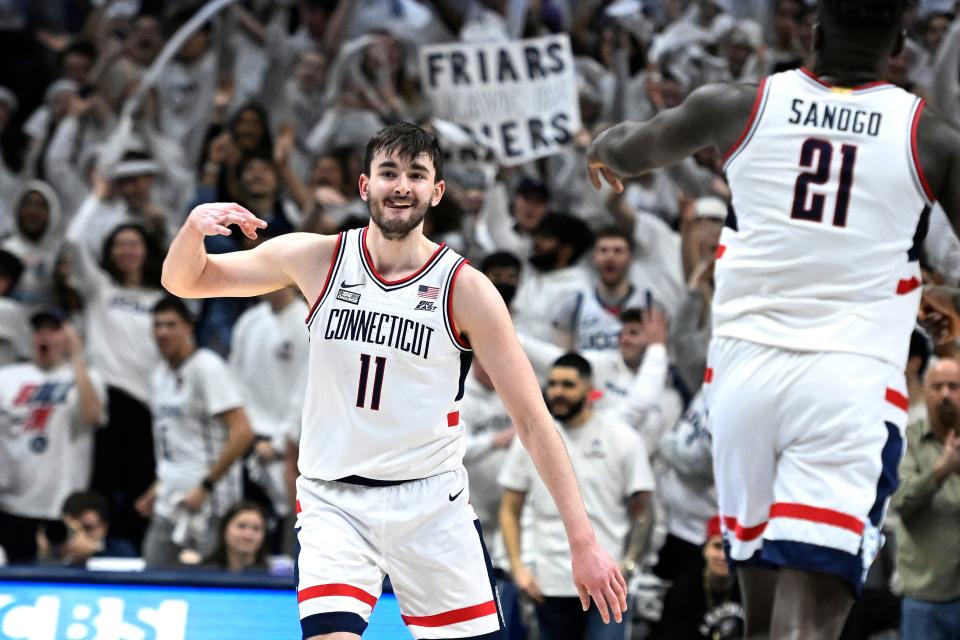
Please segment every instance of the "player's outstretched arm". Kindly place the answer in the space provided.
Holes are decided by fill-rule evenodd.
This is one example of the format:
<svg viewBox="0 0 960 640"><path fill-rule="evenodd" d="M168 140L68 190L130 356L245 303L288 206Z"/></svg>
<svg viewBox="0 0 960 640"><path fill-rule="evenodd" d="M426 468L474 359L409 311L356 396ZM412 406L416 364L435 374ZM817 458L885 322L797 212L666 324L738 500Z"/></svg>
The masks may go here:
<svg viewBox="0 0 960 640"><path fill-rule="evenodd" d="M604 621L609 622L611 615L619 623L626 608L626 585L614 561L597 543L593 529L588 519L569 456L547 410L532 368L517 339L510 316L499 293L485 276L468 266L459 275L453 295L454 322L470 341L478 358L490 377L517 429L518 435L558 507L571 548L574 578L584 610L588 609L590 597L594 600Z"/></svg>
<svg viewBox="0 0 960 640"><path fill-rule="evenodd" d="M960 238L960 131L928 106L922 113L917 133L917 141L923 175L932 194L943 208L955 234ZM920 320L936 343L944 343L957 338L960 333L960 290L943 286L926 285L924 289L920 312Z"/></svg>
<svg viewBox="0 0 960 640"><path fill-rule="evenodd" d="M654 169L676 164L700 150L712 146L724 151L732 146L748 123L757 91L756 85L717 83L698 88L679 106L661 112L652 119L644 122L623 122L604 131L591 143L586 156L591 182L598 190L601 186L600 175L619 192L623 191L622 178L640 175Z"/></svg>
<svg viewBox="0 0 960 640"><path fill-rule="evenodd" d="M237 225L248 238L256 238L257 231L266 227L266 223L236 203L212 203L196 206L171 244L163 265L162 284L170 292L183 298L230 297L246 297L264 294L296 283L309 297L313 292L309 280L311 274L323 265L323 259L332 253L333 238L312 234L294 233L269 240L251 250L212 255L207 254L204 245L204 237L210 235L230 235L229 225ZM329 245L325 254L322 248Z"/></svg>

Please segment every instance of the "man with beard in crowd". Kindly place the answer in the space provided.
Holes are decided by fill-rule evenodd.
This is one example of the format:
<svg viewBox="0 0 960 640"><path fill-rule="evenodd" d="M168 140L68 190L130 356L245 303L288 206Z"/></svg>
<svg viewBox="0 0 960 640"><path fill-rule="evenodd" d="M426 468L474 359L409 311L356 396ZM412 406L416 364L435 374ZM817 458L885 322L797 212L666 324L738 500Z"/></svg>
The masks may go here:
<svg viewBox="0 0 960 640"><path fill-rule="evenodd" d="M594 411L590 400L593 389L591 367L587 360L578 354L568 353L556 360L550 373L546 392L547 404L572 460L590 519L597 531L600 543L610 554L621 558L621 566L626 573L633 571L646 547L651 527L650 495L655 485L646 450L641 437L629 426L611 413ZM623 640L626 631L623 625L603 627L595 607L585 612L580 605L570 575L570 554L563 535L560 517L543 483L537 477L530 459L519 441L513 441L498 481L505 488L500 513L500 523L510 562L512 577L518 588L535 602L541 640ZM521 513L528 495L532 506L532 523L524 538L530 542L531 565L526 565L521 555Z"/></svg>
<svg viewBox="0 0 960 640"><path fill-rule="evenodd" d="M405 122L380 130L368 143L358 188L372 215L370 225L333 236L296 233L273 238L248 251L208 256L202 241L208 235L228 235L234 223L251 239L267 224L237 204L204 204L193 210L169 250L162 283L171 291L185 297L256 296L295 284L314 303L306 323L310 333L309 376L300 445L298 497L298 599L304 640L360 637L379 596L384 575L389 574L406 623L415 637L502 637L502 618L463 466L465 428L459 414L464 382L474 351L483 364L557 505L572 552L572 589L586 609L592 596L604 621L621 620L626 607L626 585L608 551L599 544L583 503L568 455L546 409L533 372L519 344L503 299L491 282L448 248L423 236L423 221L429 207L438 205L445 191L442 154L435 136Z"/></svg>
<svg viewBox="0 0 960 640"><path fill-rule="evenodd" d="M925 390L928 418L907 425L907 452L900 465L901 485L893 500L893 505L900 517L897 533L897 566L903 589L901 636L906 640L914 638L960 638L960 537L957 533L960 526L960 364L953 358L941 360L930 366L925 378Z"/></svg>

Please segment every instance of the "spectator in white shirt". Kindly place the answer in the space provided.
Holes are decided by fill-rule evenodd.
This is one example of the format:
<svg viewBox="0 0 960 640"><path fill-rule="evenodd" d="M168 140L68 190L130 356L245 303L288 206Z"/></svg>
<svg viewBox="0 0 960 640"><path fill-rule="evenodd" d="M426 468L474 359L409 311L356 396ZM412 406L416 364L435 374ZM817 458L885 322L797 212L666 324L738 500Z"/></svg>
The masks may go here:
<svg viewBox="0 0 960 640"><path fill-rule="evenodd" d="M84 201L71 221L71 228L82 230L82 234L73 234L83 248L89 255L99 256L103 249L104 240L119 225L127 223L139 223L163 247L166 243L167 213L154 203L151 192L160 167L150 155L136 151L128 151L123 156L122 160L112 167L107 182L99 181L92 192Z"/></svg>
<svg viewBox="0 0 960 640"><path fill-rule="evenodd" d="M592 273L595 284L578 292L563 304L554 321L556 330L555 341L562 349L589 350L614 350L618 348L621 329L619 315L623 310L633 307L648 307L653 303L652 291L634 285L628 276L633 254L633 242L631 236L617 227L608 227L597 233L592 253Z"/></svg>
<svg viewBox="0 0 960 640"><path fill-rule="evenodd" d="M17 256L23 264L24 269L14 296L32 311L52 304L53 273L62 242L61 212L58 197L46 182L32 180L27 182L14 202L15 227L11 236L0 243L1 248Z"/></svg>
<svg viewBox="0 0 960 640"><path fill-rule="evenodd" d="M83 345L75 330L65 324L61 310L51 309L35 313L30 322L33 328L33 356L30 362L0 367L0 544L11 563L37 560L37 531L59 521L64 500L74 491L86 489L90 479L93 430L104 419L105 393L100 380L87 368L83 354Z"/></svg>
<svg viewBox="0 0 960 640"><path fill-rule="evenodd" d="M272 508L269 514L274 524L290 514L290 501L284 481L283 457L286 435L300 423L306 384L306 371L309 340L303 324L309 307L292 288L284 288L263 296L260 302L243 313L234 327L229 362L230 367L244 388L244 403L255 437L253 453L247 460L248 478L262 490Z"/></svg>
<svg viewBox="0 0 960 640"><path fill-rule="evenodd" d="M30 335L25 307L11 296L15 289L24 269L21 261L14 254L0 248L0 366L6 365L29 358L31 350L30 345Z"/></svg>
<svg viewBox="0 0 960 640"><path fill-rule="evenodd" d="M592 410L590 399L592 389L590 364L577 354L566 354L556 361L550 375L547 391L547 404L570 455L589 518L597 533L598 542L611 555L621 559L621 568L628 574L634 570L647 545L651 525L650 500L654 480L644 445L637 433L614 416ZM564 538L560 516L545 486L536 473L531 460L518 440L511 447L499 481L505 490L500 513L500 522L509 557L513 579L519 588L536 603L540 640L624 640L626 623L604 625L595 606L584 612L571 576L569 547ZM533 520L529 537L533 559L528 567L521 558L521 509L528 498L532 504Z"/></svg>
<svg viewBox="0 0 960 640"><path fill-rule="evenodd" d="M489 251L499 250L512 253L522 260L526 260L532 253L532 235L547 215L550 201L550 193L547 187L542 181L525 177L519 181L512 199L508 196L507 187L501 182L497 182L486 194L477 220L476 241Z"/></svg>
<svg viewBox="0 0 960 640"><path fill-rule="evenodd" d="M143 544L143 554L149 567L175 567L181 560L181 551L192 550L198 553L197 561L213 552L216 543L219 522L229 507L240 499L241 488L239 460L252 444L253 434L243 407L241 387L233 378L226 363L215 353L196 346L193 336L193 317L182 301L168 296L154 306L154 333L163 361L154 372L151 382L151 398L157 467L157 481L137 500L137 510L152 519Z"/></svg>
<svg viewBox="0 0 960 640"><path fill-rule="evenodd" d="M135 512L134 501L153 483L155 463L150 408L150 376L160 362L160 355L152 335L153 307L164 295L160 282L162 252L155 238L137 224L123 224L112 230L103 243L103 250L95 257L87 252L86 233L82 218L76 218L69 227L65 254L71 262L73 284L82 299L89 359L106 382L109 399L109 417L105 427L96 436L96 464L92 487L109 501L115 533L140 545L148 523Z"/></svg>
<svg viewBox="0 0 960 640"><path fill-rule="evenodd" d="M550 213L539 224L533 234L533 251L524 270L513 304L513 318L517 331L540 340L553 341L553 317L562 302L590 284L583 270L576 267L576 263L591 244L592 235L585 223L570 214Z"/></svg>
<svg viewBox="0 0 960 640"><path fill-rule="evenodd" d="M673 425L683 411L683 396L672 383L666 346L668 324L662 311L655 306L650 309L634 308L627 309L620 314L621 329L617 351L588 350L581 353L592 366L596 409L613 412L640 433L651 456L656 454L660 438L666 428ZM554 344L517 334L536 372L549 371L553 361L563 354L563 349Z"/></svg>

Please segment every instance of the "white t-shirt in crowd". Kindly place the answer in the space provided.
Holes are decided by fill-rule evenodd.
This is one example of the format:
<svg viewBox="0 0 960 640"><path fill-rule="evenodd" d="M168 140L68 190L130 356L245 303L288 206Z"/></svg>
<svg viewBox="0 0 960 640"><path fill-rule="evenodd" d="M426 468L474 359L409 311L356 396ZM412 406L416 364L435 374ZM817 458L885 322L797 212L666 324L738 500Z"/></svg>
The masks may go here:
<svg viewBox="0 0 960 640"><path fill-rule="evenodd" d="M93 426L85 424L82 420L73 367L66 362L46 372L30 362L0 367L0 448L4 449L5 469L0 475L0 511L22 517L48 519L60 519L64 501L72 492L88 489L92 464ZM99 378L94 372L87 372L95 390L105 407L105 390Z"/></svg>
<svg viewBox="0 0 960 640"><path fill-rule="evenodd" d="M85 214L77 216L70 224L67 235L67 252L73 266L74 282L84 299L85 305L86 348L91 364L103 377L107 385L121 389L143 403L147 403L150 395L150 376L161 361L153 334L153 306L165 295L161 288L123 287L117 284L99 265L87 241L92 238L84 221Z"/></svg>
<svg viewBox="0 0 960 640"><path fill-rule="evenodd" d="M157 493L154 511L157 515L170 519L175 517L176 505L185 493L198 486L222 453L228 437L228 429L220 414L242 406L240 386L234 379L223 359L209 349L199 348L175 370L163 360L151 377L153 424L157 470ZM209 498L209 503L215 515L221 515L241 497L240 466L236 463L214 486Z"/></svg>
<svg viewBox="0 0 960 640"><path fill-rule="evenodd" d="M718 513L717 496L713 476L711 440L707 427L707 408L702 389L694 398L681 419L666 432L660 442L659 450L662 469L658 476L657 496L664 513L664 522L669 533L694 545L702 545L706 540L706 523Z"/></svg>
<svg viewBox="0 0 960 640"><path fill-rule="evenodd" d="M582 269L575 267L563 268L548 272L541 272L528 264L523 268L520 282L511 305L515 329L539 340L552 341L554 332L553 323L554 316L565 300L569 299L578 291L589 288L590 284L589 278Z"/></svg>
<svg viewBox="0 0 960 640"><path fill-rule="evenodd" d="M298 297L279 312L274 312L269 302L263 301L243 313L234 326L229 364L232 371L244 388L244 405L254 433L270 437L277 449L282 451L283 438L290 430L292 424L300 421L305 390L309 339L303 323L308 311L307 305Z"/></svg>
<svg viewBox="0 0 960 640"><path fill-rule="evenodd" d="M20 302L8 297L0 297L0 366L11 364L29 358L32 348L32 341L27 310Z"/></svg>
<svg viewBox="0 0 960 640"><path fill-rule="evenodd" d="M507 448L495 448L492 441L497 434L511 427L512 421L496 391L483 385L472 375L468 375L465 385L465 394L461 404L461 419L467 427L467 441L464 465L468 471L471 503L482 525L485 537L489 542L499 528L498 517L502 494L497 477L506 457Z"/></svg>
<svg viewBox="0 0 960 640"><path fill-rule="evenodd" d="M574 428L557 427L569 453L588 515L600 546L616 559L622 558L631 525L628 498L637 492L654 490L655 483L643 441L635 431L615 417L595 412L585 425ZM498 482L505 488L525 493L533 511L532 529L528 532L533 554L532 569L543 594L555 597L568 597L578 595L573 581L569 545L558 509L520 441L514 440Z"/></svg>
<svg viewBox="0 0 960 640"><path fill-rule="evenodd" d="M681 238L667 224L654 215L640 212L636 214L634 230L634 259L629 272L631 281L651 290L654 301L662 305L671 319L675 317L683 301L686 289L683 274L681 255Z"/></svg>

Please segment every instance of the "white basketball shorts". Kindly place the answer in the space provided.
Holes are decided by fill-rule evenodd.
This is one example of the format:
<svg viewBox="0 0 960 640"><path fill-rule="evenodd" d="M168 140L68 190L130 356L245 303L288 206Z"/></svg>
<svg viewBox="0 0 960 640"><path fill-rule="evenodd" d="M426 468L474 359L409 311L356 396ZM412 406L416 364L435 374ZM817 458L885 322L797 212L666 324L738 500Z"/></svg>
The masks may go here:
<svg viewBox="0 0 960 640"><path fill-rule="evenodd" d="M384 576L388 575L408 629L415 638L500 640L503 626L492 568L482 538L479 522L470 504L466 470L462 469L392 486L365 486L335 481L310 480L301 476L297 482L298 509L297 530L299 549L296 580L303 638L340 631L362 634L379 597Z"/></svg>
<svg viewBox="0 0 960 640"><path fill-rule="evenodd" d="M904 374L893 365L873 358L854 354L790 351L735 339L715 338L711 343L704 389L708 404L720 512L731 561L832 573L841 577L857 592L882 542L880 529L888 501L898 484L898 467L904 451L903 433L908 407Z"/></svg>

